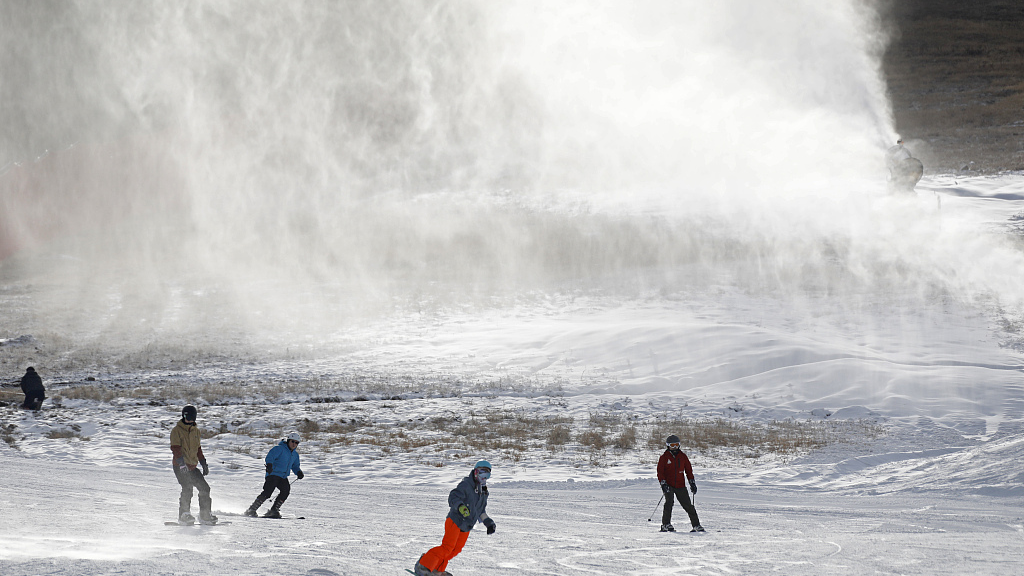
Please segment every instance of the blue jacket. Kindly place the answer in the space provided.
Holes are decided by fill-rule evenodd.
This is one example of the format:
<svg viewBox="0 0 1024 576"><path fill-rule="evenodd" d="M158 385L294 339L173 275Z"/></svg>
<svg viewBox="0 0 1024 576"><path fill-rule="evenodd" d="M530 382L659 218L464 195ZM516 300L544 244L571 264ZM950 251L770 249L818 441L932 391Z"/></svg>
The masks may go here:
<svg viewBox="0 0 1024 576"><path fill-rule="evenodd" d="M482 514L486 513L486 508L488 496L488 490L486 486L478 486L471 474L466 477L450 492L448 500L450 508L448 518L452 519L462 532L469 532L480 519ZM466 518L457 510L461 504L465 504L470 509L470 515Z"/></svg>
<svg viewBox="0 0 1024 576"><path fill-rule="evenodd" d="M299 452L289 449L286 440L282 440L279 444L271 449L265 458L265 462L272 464L272 471L266 476L273 475L287 479L291 471L300 472L300 463Z"/></svg>

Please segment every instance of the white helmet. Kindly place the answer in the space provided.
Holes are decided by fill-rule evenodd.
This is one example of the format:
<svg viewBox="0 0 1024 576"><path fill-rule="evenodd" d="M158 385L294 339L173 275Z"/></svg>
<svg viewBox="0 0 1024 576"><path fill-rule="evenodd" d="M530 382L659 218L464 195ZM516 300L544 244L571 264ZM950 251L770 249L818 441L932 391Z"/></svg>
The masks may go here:
<svg viewBox="0 0 1024 576"><path fill-rule="evenodd" d="M296 441L294 442L299 443L301 442L301 438L299 434L298 433L293 431L288 434L286 438L286 441Z"/></svg>

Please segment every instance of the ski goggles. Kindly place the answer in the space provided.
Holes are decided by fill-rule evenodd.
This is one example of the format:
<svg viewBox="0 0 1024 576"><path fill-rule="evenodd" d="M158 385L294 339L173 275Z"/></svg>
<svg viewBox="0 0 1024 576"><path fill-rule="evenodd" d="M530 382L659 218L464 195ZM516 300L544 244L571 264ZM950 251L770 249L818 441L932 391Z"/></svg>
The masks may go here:
<svg viewBox="0 0 1024 576"><path fill-rule="evenodd" d="M486 468L477 468L476 473L477 477L481 479L489 479L490 475L490 469Z"/></svg>
<svg viewBox="0 0 1024 576"><path fill-rule="evenodd" d="M667 446L670 450L676 450L680 449L680 443L676 442L672 442L674 443L668 443Z"/></svg>

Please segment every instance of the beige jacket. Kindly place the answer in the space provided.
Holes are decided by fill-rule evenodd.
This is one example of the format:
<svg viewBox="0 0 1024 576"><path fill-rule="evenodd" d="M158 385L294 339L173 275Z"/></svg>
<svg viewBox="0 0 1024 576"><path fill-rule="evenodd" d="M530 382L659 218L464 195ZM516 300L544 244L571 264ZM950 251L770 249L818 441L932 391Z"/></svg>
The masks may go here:
<svg viewBox="0 0 1024 576"><path fill-rule="evenodd" d="M201 440L199 428L194 424L186 424L182 419L177 424L172 430L170 436L170 446L175 461L179 458L184 458L185 463L190 470L195 469L200 461L205 459L200 443Z"/></svg>

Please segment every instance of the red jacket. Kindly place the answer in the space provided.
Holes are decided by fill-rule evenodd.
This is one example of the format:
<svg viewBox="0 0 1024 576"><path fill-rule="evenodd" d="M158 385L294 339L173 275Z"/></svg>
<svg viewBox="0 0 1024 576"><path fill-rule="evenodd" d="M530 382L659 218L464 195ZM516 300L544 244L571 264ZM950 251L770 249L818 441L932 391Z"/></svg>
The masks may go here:
<svg viewBox="0 0 1024 576"><path fill-rule="evenodd" d="M659 482L663 481L673 488L686 488L686 478L693 480L694 476L691 464L686 454L681 451L674 455L667 449L660 458L657 468L657 474Z"/></svg>

